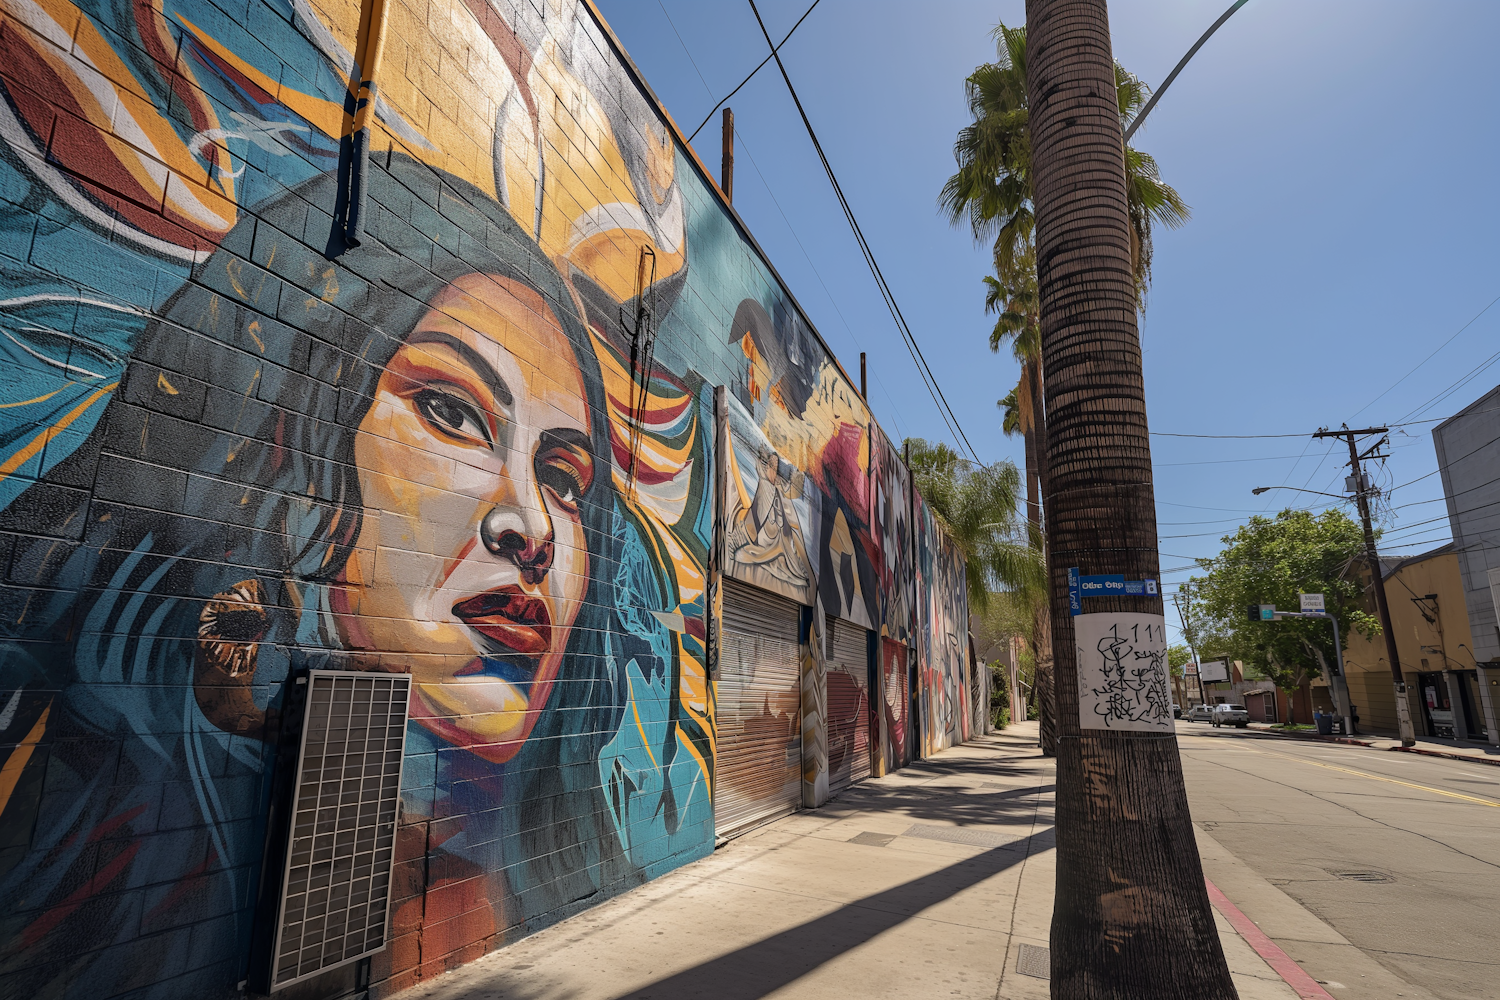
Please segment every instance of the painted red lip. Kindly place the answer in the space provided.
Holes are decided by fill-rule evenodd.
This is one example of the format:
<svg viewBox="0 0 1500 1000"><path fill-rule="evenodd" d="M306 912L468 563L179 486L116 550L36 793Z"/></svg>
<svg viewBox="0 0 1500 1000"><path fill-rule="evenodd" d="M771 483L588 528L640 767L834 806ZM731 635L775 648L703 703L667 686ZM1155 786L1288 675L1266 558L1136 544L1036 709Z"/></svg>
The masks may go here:
<svg viewBox="0 0 1500 1000"><path fill-rule="evenodd" d="M470 627L492 640L524 656L540 656L550 650L552 630L548 610L543 602L522 592L519 587L513 585L496 589L467 599L454 605L452 611Z"/></svg>

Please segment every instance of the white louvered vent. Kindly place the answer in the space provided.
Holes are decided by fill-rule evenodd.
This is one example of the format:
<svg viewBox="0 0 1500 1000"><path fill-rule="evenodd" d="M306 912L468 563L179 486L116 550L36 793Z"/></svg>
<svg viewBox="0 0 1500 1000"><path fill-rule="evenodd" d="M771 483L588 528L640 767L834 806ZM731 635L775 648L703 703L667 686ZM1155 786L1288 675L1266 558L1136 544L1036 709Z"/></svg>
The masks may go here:
<svg viewBox="0 0 1500 1000"><path fill-rule="evenodd" d="M384 949L386 943L390 890L410 685L410 675L311 670L306 705L271 975L273 991Z"/></svg>

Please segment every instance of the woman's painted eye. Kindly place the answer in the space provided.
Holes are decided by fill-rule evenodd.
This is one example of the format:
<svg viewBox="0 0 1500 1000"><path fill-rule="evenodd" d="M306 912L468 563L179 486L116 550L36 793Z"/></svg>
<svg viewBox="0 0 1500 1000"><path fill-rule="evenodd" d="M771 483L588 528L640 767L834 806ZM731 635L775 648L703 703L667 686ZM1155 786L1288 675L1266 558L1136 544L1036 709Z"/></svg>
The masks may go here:
<svg viewBox="0 0 1500 1000"><path fill-rule="evenodd" d="M538 481L551 492L563 506L571 510L577 509L581 496L586 487L579 469L571 462L563 458L554 457L539 459L537 470Z"/></svg>
<svg viewBox="0 0 1500 1000"><path fill-rule="evenodd" d="M418 392L412 400L420 413L436 430L452 438L476 440L488 445L492 443L485 416L477 407L448 392L429 388Z"/></svg>

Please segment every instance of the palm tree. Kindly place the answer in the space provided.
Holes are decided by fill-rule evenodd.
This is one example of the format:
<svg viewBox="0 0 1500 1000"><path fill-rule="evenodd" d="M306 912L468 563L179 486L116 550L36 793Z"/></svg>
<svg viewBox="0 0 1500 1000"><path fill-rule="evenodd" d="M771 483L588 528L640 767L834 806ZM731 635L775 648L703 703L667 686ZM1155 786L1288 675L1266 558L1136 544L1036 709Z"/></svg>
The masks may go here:
<svg viewBox="0 0 1500 1000"><path fill-rule="evenodd" d="M982 613L987 607L991 590L997 588L1015 591L1033 590L1046 586L1038 547L1032 544L1029 531L1017 515L1021 479L1015 465L1007 461L984 465L964 459L946 443L930 443L920 438L908 438L904 444L915 487L966 559L968 603L975 613Z"/></svg>
<svg viewBox="0 0 1500 1000"><path fill-rule="evenodd" d="M1027 36L1025 27L1011 28L1001 22L996 28L997 60L977 67L964 82L972 123L960 131L953 147L959 169L947 180L938 198L941 209L955 225L967 220L977 240L993 239L996 274L1009 289L1017 286L1010 276L1035 272L1033 239L1035 220L1032 192L1030 114L1026 90ZM1160 223L1176 229L1187 221L1191 212L1175 189L1162 183L1154 157L1126 146L1125 161L1132 247L1131 264L1139 305L1143 305L1151 274L1153 224ZM1116 62L1113 68L1116 102L1123 131L1150 97L1149 87Z"/></svg>
<svg viewBox="0 0 1500 1000"><path fill-rule="evenodd" d="M1160 732L1141 732L1083 727L1079 705L1079 669L1069 608L1065 567L1078 566L1085 574L1120 573L1131 579L1156 578L1159 569L1150 453L1137 322L1139 287L1132 265L1140 252L1132 232L1126 149L1109 85L1115 78L1105 0L1027 0L1033 57L1027 66L1028 103L1035 127L1031 155L1043 368L1048 409L1047 518L1058 732L1056 813L1057 881L1051 935L1051 996L1080 1000L1171 998L1234 998L1236 994L1214 925L1191 823L1178 749L1169 718ZM1160 596L1092 598L1085 617L1111 612L1154 616L1164 624Z"/></svg>
<svg viewBox="0 0 1500 1000"><path fill-rule="evenodd" d="M997 60L977 67L964 83L972 122L959 132L953 151L959 168L946 182L938 199L942 209L954 225L967 220L977 240L993 239L994 277L986 276L986 311L999 314L990 338L991 350L997 351L1008 341L1022 369L1017 398L1026 410L1021 422L1026 440L1028 515L1040 529L1043 504L1037 495L1047 496L1047 421L1042 388L1044 382L1038 304L1029 99L1027 95L1027 28L1010 28L1002 22L996 27ZM1131 268L1137 308L1143 307L1150 278L1153 222L1178 227L1188 219L1189 209L1175 190L1161 182L1156 162L1148 155L1126 146L1125 155L1131 241ZM1052 713L1046 697L1052 661L1049 630L1035 629L1042 749L1052 754ZM1123 131L1149 97L1148 87L1116 62L1113 71L1117 111Z"/></svg>

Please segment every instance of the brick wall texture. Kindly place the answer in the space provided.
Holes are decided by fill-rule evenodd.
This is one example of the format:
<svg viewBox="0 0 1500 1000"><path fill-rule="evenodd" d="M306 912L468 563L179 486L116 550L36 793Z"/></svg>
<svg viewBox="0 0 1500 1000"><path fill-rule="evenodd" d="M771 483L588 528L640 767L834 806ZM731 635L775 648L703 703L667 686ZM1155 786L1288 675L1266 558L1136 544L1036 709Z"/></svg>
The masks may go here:
<svg viewBox="0 0 1500 1000"><path fill-rule="evenodd" d="M716 518L724 573L879 633L884 668L849 678L889 744L874 752L892 765L970 735L963 562L911 485L894 447L588 4L556 0L0 0L0 777L0 997L207 998L233 995L250 968L281 708L290 679L309 668L409 672L413 680L388 946L373 959L377 994L414 984L713 850L716 716L708 648ZM830 752L819 623L803 659L804 774L816 803ZM365 168L351 139L355 59L373 52L371 19L385 22ZM288 994L329 997L353 981L346 969ZM726 446L716 450L715 386L727 388ZM908 719L906 657L920 678L919 719ZM366 230L357 247L342 235L356 203Z"/></svg>

